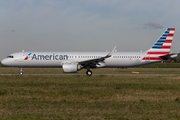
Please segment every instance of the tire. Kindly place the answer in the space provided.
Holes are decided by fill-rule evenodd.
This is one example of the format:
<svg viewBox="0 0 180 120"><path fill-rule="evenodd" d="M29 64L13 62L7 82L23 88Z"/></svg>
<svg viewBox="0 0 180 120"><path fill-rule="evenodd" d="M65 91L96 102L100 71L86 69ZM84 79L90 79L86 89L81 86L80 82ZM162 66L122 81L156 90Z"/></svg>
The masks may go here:
<svg viewBox="0 0 180 120"><path fill-rule="evenodd" d="M92 71L91 70L87 70L86 73L89 77L90 76L92 75Z"/></svg>

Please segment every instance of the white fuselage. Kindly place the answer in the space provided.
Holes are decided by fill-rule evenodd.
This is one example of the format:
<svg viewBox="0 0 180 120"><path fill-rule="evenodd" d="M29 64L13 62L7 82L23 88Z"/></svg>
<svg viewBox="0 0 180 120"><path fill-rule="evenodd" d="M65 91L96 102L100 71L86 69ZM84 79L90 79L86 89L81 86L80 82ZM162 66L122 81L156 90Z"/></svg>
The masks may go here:
<svg viewBox="0 0 180 120"><path fill-rule="evenodd" d="M107 52L17 52L19 53L14 53L10 55L14 57L12 58L4 58L6 59L2 60L2 64L6 65L7 66L28 68L32 67L43 68L58 68L62 67L63 63L79 63L79 62L93 59L100 58L107 55L109 53ZM98 65L96 65L97 68L104 67L116 68L131 67L139 66L148 64L156 62L158 62L158 60L153 61L153 62L147 59L148 60L142 60L145 56L146 58L146 52L114 52L112 56L108 58L106 58L103 62L99 62ZM29 53L31 53L26 60L25 59Z"/></svg>

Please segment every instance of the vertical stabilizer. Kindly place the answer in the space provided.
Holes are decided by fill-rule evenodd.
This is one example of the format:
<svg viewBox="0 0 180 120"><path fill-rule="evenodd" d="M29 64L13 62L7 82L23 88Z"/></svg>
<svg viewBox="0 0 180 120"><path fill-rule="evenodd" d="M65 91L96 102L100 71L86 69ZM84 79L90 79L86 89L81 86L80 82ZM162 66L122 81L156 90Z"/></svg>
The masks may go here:
<svg viewBox="0 0 180 120"><path fill-rule="evenodd" d="M175 28L167 28L167 30L165 30L165 31L155 43L152 47L152 48L149 49L146 54L146 57L143 58L143 60L166 60L169 58L167 57L163 57L161 56L168 55L170 52L171 47L174 34L175 30Z"/></svg>

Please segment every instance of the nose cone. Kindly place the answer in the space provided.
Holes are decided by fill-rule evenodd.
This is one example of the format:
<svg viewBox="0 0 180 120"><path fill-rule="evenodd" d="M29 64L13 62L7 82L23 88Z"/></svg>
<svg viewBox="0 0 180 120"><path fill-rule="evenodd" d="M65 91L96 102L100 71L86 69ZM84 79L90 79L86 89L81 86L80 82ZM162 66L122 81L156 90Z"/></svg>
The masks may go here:
<svg viewBox="0 0 180 120"><path fill-rule="evenodd" d="M7 59L3 59L1 62L1 64L6 65L7 67L8 63L8 60Z"/></svg>

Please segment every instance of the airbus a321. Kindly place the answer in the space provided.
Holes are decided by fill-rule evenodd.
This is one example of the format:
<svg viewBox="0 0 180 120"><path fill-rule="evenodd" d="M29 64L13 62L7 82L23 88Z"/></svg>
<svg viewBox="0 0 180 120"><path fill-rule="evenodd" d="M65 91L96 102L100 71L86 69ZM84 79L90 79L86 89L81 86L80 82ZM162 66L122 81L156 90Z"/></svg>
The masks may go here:
<svg viewBox="0 0 180 120"><path fill-rule="evenodd" d="M116 45L109 53L107 52L22 52L24 51L11 54L1 61L2 65L13 67L17 67L21 68L20 73L21 74L23 74L23 68L62 68L64 73L75 73L80 70L83 69L87 69L86 74L90 76L92 75L92 71L89 69L98 68L124 68L140 66L155 63L161 61L167 60L170 58L176 57L178 55L175 53L170 53L170 51L174 34L175 30L175 28L167 28L165 31L150 49L146 51L142 52L114 52L116 48Z"/></svg>

